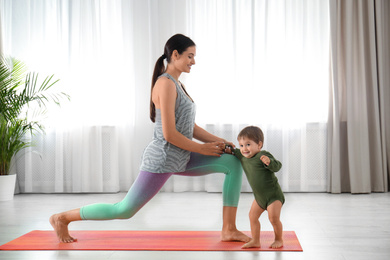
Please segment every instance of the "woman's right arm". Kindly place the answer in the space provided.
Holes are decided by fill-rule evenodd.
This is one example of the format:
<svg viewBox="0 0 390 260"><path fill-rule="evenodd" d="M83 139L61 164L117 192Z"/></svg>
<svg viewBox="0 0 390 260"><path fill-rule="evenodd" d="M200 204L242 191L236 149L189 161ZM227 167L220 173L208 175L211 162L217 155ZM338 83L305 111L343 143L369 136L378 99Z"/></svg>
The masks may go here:
<svg viewBox="0 0 390 260"><path fill-rule="evenodd" d="M223 153L224 144L220 142L214 142L201 144L193 141L189 139L176 130L175 119L175 105L177 94L175 84L170 80L164 77L160 77L162 78L158 79L153 89L152 98L153 102L158 110L159 108L161 112L162 126L164 138L170 143L182 149L206 155L219 156Z"/></svg>

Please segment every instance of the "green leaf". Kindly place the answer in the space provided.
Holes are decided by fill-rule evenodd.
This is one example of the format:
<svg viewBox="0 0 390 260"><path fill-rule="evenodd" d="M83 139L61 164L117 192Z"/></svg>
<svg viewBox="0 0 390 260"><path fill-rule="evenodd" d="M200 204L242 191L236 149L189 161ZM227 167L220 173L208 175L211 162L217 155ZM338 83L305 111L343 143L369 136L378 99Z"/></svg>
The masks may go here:
<svg viewBox="0 0 390 260"><path fill-rule="evenodd" d="M24 63L13 58L0 57L0 152L0 175L8 175L12 157L25 148L33 145L31 141L26 139L27 134L33 135L36 133L44 133L44 127L40 122L33 119L45 114L48 104L53 103L59 105L63 99L70 100L70 96L62 92L58 93L52 93L48 91L60 80L54 80L54 75L48 76L39 85L39 77L38 73L32 72L28 72ZM33 103L38 106L32 112L33 118L29 118L29 113L25 112Z"/></svg>

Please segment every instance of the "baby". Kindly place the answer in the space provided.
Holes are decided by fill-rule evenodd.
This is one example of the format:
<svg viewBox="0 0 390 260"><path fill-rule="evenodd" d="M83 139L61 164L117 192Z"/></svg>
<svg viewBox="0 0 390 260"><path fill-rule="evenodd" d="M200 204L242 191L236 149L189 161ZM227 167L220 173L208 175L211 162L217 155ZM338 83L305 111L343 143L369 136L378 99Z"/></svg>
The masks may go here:
<svg viewBox="0 0 390 260"><path fill-rule="evenodd" d="M277 178L274 173L280 170L283 165L268 152L262 149L264 140L264 136L262 130L258 127L250 126L243 129L239 134L237 139L239 143L239 149L233 149L229 146L226 150L227 153L232 153L241 161L243 168L254 194L255 199L252 204L249 214L252 238L248 243L244 244L242 248L261 247L260 240L260 224L259 219L262 213L267 209L269 218L274 230L275 235L275 239L270 247L275 248L279 248L283 246L283 227L280 219L281 209L285 199Z"/></svg>

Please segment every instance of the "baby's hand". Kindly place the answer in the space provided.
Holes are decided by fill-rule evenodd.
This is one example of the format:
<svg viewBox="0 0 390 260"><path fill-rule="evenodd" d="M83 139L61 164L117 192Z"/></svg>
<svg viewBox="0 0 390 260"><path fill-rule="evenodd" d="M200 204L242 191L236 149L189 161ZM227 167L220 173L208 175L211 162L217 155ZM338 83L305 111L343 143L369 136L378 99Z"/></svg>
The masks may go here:
<svg viewBox="0 0 390 260"><path fill-rule="evenodd" d="M260 158L261 161L268 166L269 166L270 162L270 160L268 156L264 155L263 154Z"/></svg>
<svg viewBox="0 0 390 260"><path fill-rule="evenodd" d="M225 144L225 148L224 152L230 154L234 154L233 150L233 146L229 144Z"/></svg>

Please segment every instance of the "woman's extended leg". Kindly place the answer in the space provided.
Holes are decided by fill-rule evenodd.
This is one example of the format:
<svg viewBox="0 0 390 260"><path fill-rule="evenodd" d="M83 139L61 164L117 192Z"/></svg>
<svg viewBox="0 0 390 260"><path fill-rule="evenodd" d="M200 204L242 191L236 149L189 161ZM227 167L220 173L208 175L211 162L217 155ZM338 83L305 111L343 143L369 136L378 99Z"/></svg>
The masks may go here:
<svg viewBox="0 0 390 260"><path fill-rule="evenodd" d="M222 241L239 241L248 242L250 238L236 229L236 214L241 190L242 178L242 169L241 164L237 158L229 154L223 154L221 157L207 156L195 153L192 153L186 171L181 173L175 173L175 175L192 176L197 176L215 173L225 173L225 178L223 186L223 224L221 237Z"/></svg>
<svg viewBox="0 0 390 260"><path fill-rule="evenodd" d="M67 243L76 241L76 239L70 236L68 229L69 222L83 220L98 220L121 219L125 219L130 218L144 206L150 199L154 197L172 174L173 173L164 173L162 174L145 172L141 172L125 197L121 202L114 204L101 203L88 205L81 208L68 211L51 216L50 221L60 241Z"/></svg>

